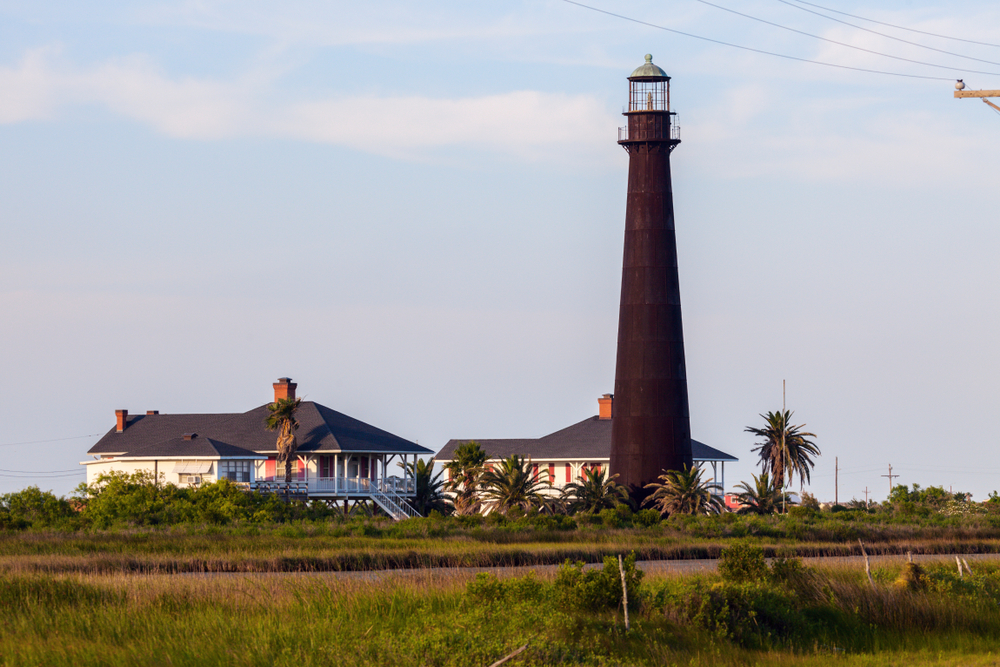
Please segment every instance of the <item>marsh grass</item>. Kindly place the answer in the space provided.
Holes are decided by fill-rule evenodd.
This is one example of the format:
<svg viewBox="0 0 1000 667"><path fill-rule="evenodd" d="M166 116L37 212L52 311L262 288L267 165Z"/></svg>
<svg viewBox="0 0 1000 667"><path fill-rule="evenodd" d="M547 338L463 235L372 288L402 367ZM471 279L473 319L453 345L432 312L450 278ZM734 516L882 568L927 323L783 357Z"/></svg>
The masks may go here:
<svg viewBox="0 0 1000 667"><path fill-rule="evenodd" d="M443 567L495 567L557 564L567 560L599 563L607 556L634 551L640 560L675 560L717 558L728 543L724 540L703 540L658 529L611 529L521 533L474 531L438 537L414 536L364 536L351 532L345 535L316 526L284 526L275 530L195 529L191 528L151 529L92 533L38 532L0 534L0 572L21 573L25 572L107 574L115 573L292 572L357 571ZM1000 541L951 542L943 539L888 543L869 543L865 546L872 555L976 553L1000 553ZM786 553L801 556L853 556L859 552L855 543L797 543L775 540L757 541L767 558Z"/></svg>
<svg viewBox="0 0 1000 667"><path fill-rule="evenodd" d="M0 576L0 607L5 611L0 631L0 663L7 665L405 665L487 665L527 642L529 650L512 664L531 665L778 665L995 664L995 638L1000 632L1000 565L976 563L974 575L961 578L948 563L923 564L926 587L916 590L894 584L905 564L883 566L872 589L859 567L786 568L783 581L730 584L717 575L655 577L641 583L631 632L625 633L619 609L597 609L559 593L557 572L522 575L485 596L472 573L439 571L377 577L322 574L172 575L6 573ZM736 606L726 610L731 623L745 623L742 632L723 631L704 616L687 613L692 600L711 594ZM784 627L776 622L777 613L787 613Z"/></svg>

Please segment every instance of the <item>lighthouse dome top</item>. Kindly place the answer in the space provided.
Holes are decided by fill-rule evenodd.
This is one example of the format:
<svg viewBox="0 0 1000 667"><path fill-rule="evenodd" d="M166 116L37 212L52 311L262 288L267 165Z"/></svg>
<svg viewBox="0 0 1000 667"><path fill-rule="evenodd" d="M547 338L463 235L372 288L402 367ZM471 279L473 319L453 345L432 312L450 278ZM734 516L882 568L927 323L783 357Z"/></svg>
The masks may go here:
<svg viewBox="0 0 1000 667"><path fill-rule="evenodd" d="M645 58L645 63L634 70L628 79L641 78L648 78L653 77L670 79L664 70L659 67L652 62L652 55L646 53Z"/></svg>

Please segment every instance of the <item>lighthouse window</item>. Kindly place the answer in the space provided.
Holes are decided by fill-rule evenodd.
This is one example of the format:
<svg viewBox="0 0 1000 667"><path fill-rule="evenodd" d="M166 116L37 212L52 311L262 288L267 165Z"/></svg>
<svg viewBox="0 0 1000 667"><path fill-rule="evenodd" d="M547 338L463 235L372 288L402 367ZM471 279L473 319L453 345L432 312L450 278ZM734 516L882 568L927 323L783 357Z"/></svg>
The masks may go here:
<svg viewBox="0 0 1000 667"><path fill-rule="evenodd" d="M667 82L663 81L631 81L630 86L631 91L629 111L669 111L669 104Z"/></svg>

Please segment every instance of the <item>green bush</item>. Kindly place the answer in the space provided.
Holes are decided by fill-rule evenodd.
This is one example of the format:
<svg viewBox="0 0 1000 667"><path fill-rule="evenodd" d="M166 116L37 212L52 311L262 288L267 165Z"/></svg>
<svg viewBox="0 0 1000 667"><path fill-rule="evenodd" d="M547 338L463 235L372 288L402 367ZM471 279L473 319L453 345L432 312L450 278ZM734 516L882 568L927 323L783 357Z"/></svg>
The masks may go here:
<svg viewBox="0 0 1000 667"><path fill-rule="evenodd" d="M43 492L36 486L31 486L17 492L0 495L0 513L7 514L6 519L0 518L0 526L7 524L13 527L44 527L65 525L77 518L76 513L68 501L49 492Z"/></svg>
<svg viewBox="0 0 1000 667"><path fill-rule="evenodd" d="M771 578L778 582L792 582L804 574L806 570L800 558L792 556L788 556L782 555L772 560L771 564L770 573Z"/></svg>
<svg viewBox="0 0 1000 667"><path fill-rule="evenodd" d="M785 639L798 633L804 624L802 617L796 608L794 596L783 589L755 583L740 584L725 583L708 586L703 582L697 581L684 588L669 601L667 612L678 620L706 630L719 638L749 648L766 648L773 639L780 638Z"/></svg>
<svg viewBox="0 0 1000 667"><path fill-rule="evenodd" d="M555 591L560 604L566 609L585 609L593 611L614 608L621 605L623 596L621 569L624 569L630 609L638 609L641 601L643 572L635 567L636 556L634 552L625 557L620 570L617 557L605 556L602 569L584 569L584 563L566 561L559 569L555 583Z"/></svg>
<svg viewBox="0 0 1000 667"><path fill-rule="evenodd" d="M635 513L632 520L635 525L645 527L652 527L660 524L661 520L661 515L657 510L649 509L642 509Z"/></svg>
<svg viewBox="0 0 1000 667"><path fill-rule="evenodd" d="M478 573L474 579L467 584L466 590L468 595L478 601L490 603L499 602L515 602L536 601L542 599L545 593L545 587L537 578L534 571L530 571L527 575L502 579L491 573Z"/></svg>
<svg viewBox="0 0 1000 667"><path fill-rule="evenodd" d="M718 562L718 571L724 581L731 583L763 582L768 578L769 572L762 549L758 546L746 541L737 541L730 546L721 550Z"/></svg>
<svg viewBox="0 0 1000 667"><path fill-rule="evenodd" d="M789 508L788 512L789 516L800 519L808 519L817 517L819 514L819 510L810 506L794 506Z"/></svg>
<svg viewBox="0 0 1000 667"><path fill-rule="evenodd" d="M612 528L623 528L624 522L616 509L609 508L600 511L598 514L603 525Z"/></svg>

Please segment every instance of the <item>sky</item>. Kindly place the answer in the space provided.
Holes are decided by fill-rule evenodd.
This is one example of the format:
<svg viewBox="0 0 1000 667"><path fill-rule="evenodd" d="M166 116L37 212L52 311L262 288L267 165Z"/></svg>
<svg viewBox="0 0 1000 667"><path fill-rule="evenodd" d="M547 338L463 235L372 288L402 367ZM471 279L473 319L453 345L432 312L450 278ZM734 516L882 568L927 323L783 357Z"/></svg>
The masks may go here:
<svg viewBox="0 0 1000 667"><path fill-rule="evenodd" d="M772 0L586 1L621 18L561 0L370 2L219 0L93 2L0 0L0 493L35 485L67 495L80 483L87 449L114 424L114 411L243 412L269 401L276 378L292 376L302 395L436 450L452 438L536 438L596 414L598 396L613 390L628 156L616 143L630 73L648 52L669 74L683 142L671 155L693 437L740 458L726 469L727 489L760 470L746 426L763 424L759 414L786 406L822 448L808 489L824 500L887 496L889 464L899 484L941 485L983 499L1000 485L996 424L1000 394L1000 236L996 157L1000 115L976 99L953 99L954 78L977 90L1000 87L1000 5L980 0L883 2Z"/></svg>

